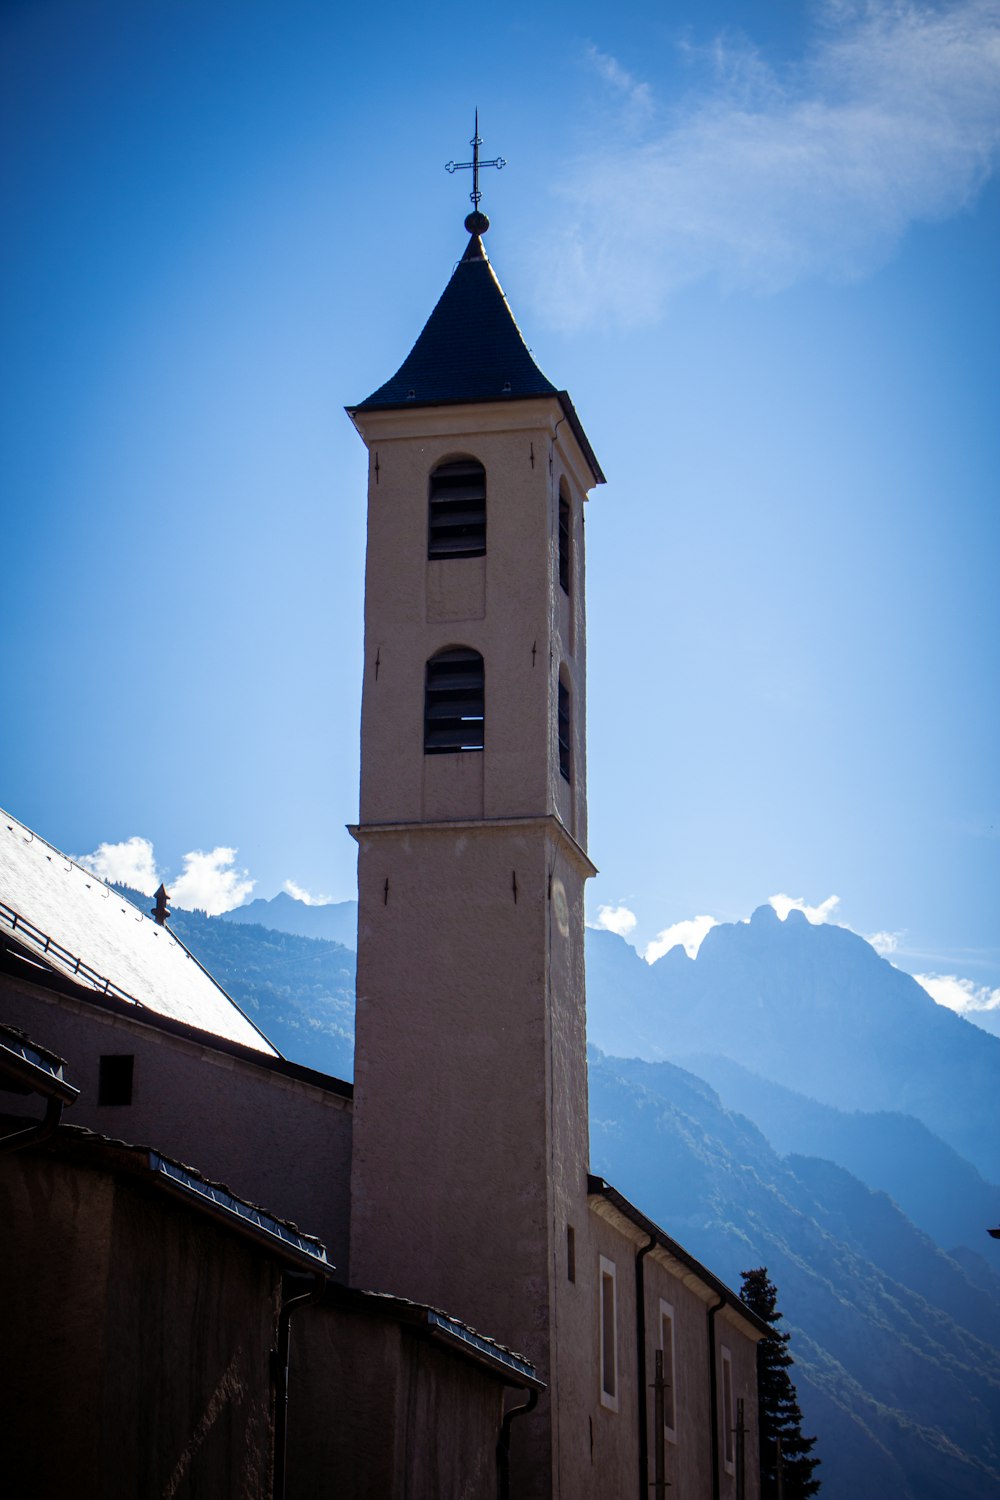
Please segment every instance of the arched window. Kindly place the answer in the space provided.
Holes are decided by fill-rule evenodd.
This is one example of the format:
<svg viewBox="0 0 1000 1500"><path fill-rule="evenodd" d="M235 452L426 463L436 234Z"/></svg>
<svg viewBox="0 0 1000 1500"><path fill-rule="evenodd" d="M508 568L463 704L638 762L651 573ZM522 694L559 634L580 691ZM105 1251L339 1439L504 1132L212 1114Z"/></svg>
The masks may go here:
<svg viewBox="0 0 1000 1500"><path fill-rule="evenodd" d="M569 594L570 590L571 564L571 510L564 484L560 484L558 527L558 557L559 581L563 591Z"/></svg>
<svg viewBox="0 0 1000 1500"><path fill-rule="evenodd" d="M558 725L557 730L560 773L567 782L571 782L571 735L570 690L560 676L558 687Z"/></svg>
<svg viewBox="0 0 1000 1500"><path fill-rule="evenodd" d="M481 654L466 648L451 648L438 653L426 663L425 693L424 754L437 754L484 750L484 663Z"/></svg>
<svg viewBox="0 0 1000 1500"><path fill-rule="evenodd" d="M472 458L440 464L430 475L428 537L428 555L429 559L466 558L483 556L486 550L486 477L484 467Z"/></svg>

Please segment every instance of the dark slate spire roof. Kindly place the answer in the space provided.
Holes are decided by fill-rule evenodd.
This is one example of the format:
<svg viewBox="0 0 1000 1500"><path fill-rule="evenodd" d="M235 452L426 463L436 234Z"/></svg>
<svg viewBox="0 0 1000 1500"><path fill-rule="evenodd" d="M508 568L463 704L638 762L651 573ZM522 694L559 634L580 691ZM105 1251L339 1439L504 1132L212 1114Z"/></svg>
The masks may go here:
<svg viewBox="0 0 1000 1500"><path fill-rule="evenodd" d="M413 348L395 375L356 407L348 407L349 413L424 406L510 400L555 396L560 402L598 483L605 480L567 393L559 390L539 370L526 345L484 249L480 233L472 231L467 248Z"/></svg>
<svg viewBox="0 0 1000 1500"><path fill-rule="evenodd" d="M395 375L359 405L362 411L408 404L497 400L506 397L557 395L556 387L540 372L526 346L478 234L473 233L464 254L409 355Z"/></svg>

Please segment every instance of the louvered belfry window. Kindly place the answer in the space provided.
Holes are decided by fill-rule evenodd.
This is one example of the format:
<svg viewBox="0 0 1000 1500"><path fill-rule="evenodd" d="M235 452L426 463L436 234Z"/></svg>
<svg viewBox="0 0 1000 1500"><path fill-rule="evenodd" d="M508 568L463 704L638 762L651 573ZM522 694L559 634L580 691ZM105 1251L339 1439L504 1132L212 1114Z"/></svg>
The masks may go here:
<svg viewBox="0 0 1000 1500"><path fill-rule="evenodd" d="M439 465L430 476L428 551L429 559L470 558L484 555L486 550L486 475L482 465L470 458Z"/></svg>
<svg viewBox="0 0 1000 1500"><path fill-rule="evenodd" d="M426 754L456 753L466 751L482 751L484 747L484 663L481 654L466 648L451 648L438 653L426 664L424 750Z"/></svg>
<svg viewBox="0 0 1000 1500"><path fill-rule="evenodd" d="M560 680L558 686L558 745L560 773L568 783L571 779L571 737L570 714L570 695L568 687Z"/></svg>

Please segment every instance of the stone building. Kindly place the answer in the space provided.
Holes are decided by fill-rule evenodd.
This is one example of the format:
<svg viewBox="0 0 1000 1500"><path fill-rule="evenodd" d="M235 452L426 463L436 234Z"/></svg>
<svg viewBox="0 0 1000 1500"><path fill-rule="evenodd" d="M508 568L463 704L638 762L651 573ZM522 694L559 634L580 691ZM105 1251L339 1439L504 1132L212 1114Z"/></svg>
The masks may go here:
<svg viewBox="0 0 1000 1500"><path fill-rule="evenodd" d="M52 1048L81 1092L70 1117L97 1137L73 1146L72 1126L21 1145L0 1177L0 1208L16 1226L14 1278L31 1284L31 1243L63 1233L109 1242L99 1222L71 1220L74 1173L111 1174L115 1197L137 1190L109 1136L147 1142L194 1182L221 1178L236 1209L212 1226L214 1256L232 1239L255 1266L276 1350L293 1322L288 1388L270 1364L270 1407L259 1390L247 1405L272 1414L253 1434L262 1457L252 1493L306 1494L645 1498L660 1480L685 1500L757 1500L755 1343L765 1329L732 1292L588 1167L583 891L594 869L587 853L585 699L584 502L604 477L571 401L535 367L484 250L485 216L467 219L468 245L422 333L394 377L349 413L369 452L361 794L356 1055L354 1087L283 1060L170 934L8 816L0 822L0 1020L23 1034L6 1050ZM158 1437L158 1473L135 1493L221 1493L198 1475L198 1445L176 1490L170 1478L206 1416L181 1402L171 1431ZM200 1206L173 1196L148 1211L186 1213L195 1304ZM201 1360L223 1362L230 1312L214 1301L202 1315L222 1322ZM142 1305L103 1347L107 1369L144 1323ZM247 1248L247 1202L279 1229ZM288 1219L319 1239L325 1251L288 1250ZM39 1462L51 1403L33 1429ZM163 1261L150 1251L149 1276L160 1285ZM125 1259L145 1263L134 1236ZM48 1173L59 1191L31 1187Z"/></svg>

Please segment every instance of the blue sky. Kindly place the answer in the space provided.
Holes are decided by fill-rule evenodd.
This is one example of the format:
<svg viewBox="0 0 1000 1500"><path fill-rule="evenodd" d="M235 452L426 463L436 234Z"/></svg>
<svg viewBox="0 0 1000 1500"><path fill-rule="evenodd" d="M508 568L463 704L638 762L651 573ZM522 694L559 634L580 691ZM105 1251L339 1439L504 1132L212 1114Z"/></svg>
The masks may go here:
<svg viewBox="0 0 1000 1500"><path fill-rule="evenodd" d="M908 970L946 977L952 1003L1000 1003L998 725L997 452L1000 4L521 5L345 8L303 3L12 0L0 13L5 366L0 460L6 541L0 639L7 665L0 801L54 843L77 855L124 842L183 896L211 905L294 887L340 900L353 894L357 796L365 472L363 448L342 410L391 375L414 340L463 247L468 184L442 167L465 156L476 104L487 151L509 164L484 180L491 257L541 369L571 393L608 477L588 511L590 786L593 914L645 948L678 922L739 918L778 893L871 936Z"/></svg>

